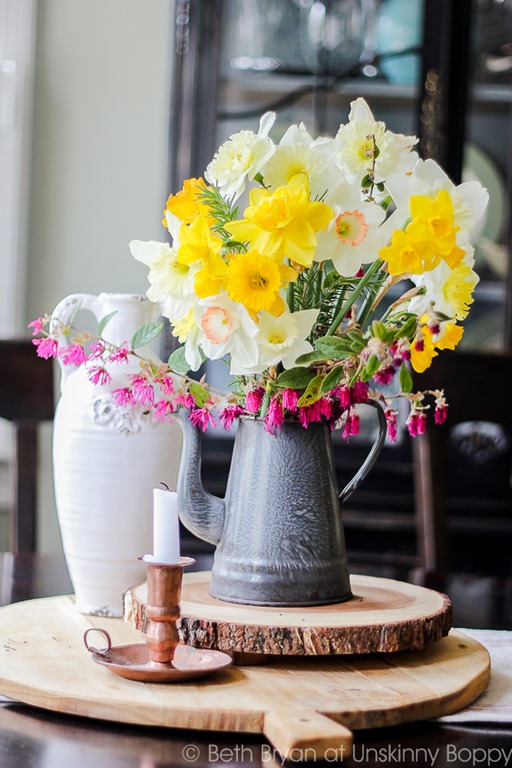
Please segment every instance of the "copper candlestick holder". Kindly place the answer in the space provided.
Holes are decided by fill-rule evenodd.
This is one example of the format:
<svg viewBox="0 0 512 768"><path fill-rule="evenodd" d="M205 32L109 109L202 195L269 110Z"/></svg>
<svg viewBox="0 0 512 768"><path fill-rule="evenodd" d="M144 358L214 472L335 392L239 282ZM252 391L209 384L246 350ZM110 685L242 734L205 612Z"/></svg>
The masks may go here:
<svg viewBox="0 0 512 768"><path fill-rule="evenodd" d="M178 562L172 564L152 562L140 557L147 567L146 643L113 646L110 635L105 629L90 627L84 634L84 642L94 661L108 668L122 677L143 682L181 682L203 676L221 669L232 663L231 656L215 650L193 648L180 642L177 622L180 616L180 603L183 568L194 563L194 559L181 556ZM92 631L102 633L107 643L106 648L98 649L89 645L87 637Z"/></svg>
<svg viewBox="0 0 512 768"><path fill-rule="evenodd" d="M175 650L179 643L179 635L176 624L180 616L180 603L183 568L194 563L194 558L180 557L178 564L164 564L147 562L147 571L146 640L148 647L150 661L158 663L169 664L174 660Z"/></svg>

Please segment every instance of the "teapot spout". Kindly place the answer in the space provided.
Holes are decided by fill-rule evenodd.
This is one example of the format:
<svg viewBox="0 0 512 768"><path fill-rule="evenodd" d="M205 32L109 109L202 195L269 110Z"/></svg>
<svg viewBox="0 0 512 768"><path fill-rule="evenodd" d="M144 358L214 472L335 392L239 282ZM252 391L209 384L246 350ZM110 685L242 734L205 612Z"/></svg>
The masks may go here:
<svg viewBox="0 0 512 768"><path fill-rule="evenodd" d="M182 429L183 435L183 443L182 454L177 486L178 506L180 519L187 529L199 538L216 546L221 539L224 527L225 513L225 501L205 491L201 481L201 431L193 425L188 416L188 411L183 410L176 413L175 417Z"/></svg>

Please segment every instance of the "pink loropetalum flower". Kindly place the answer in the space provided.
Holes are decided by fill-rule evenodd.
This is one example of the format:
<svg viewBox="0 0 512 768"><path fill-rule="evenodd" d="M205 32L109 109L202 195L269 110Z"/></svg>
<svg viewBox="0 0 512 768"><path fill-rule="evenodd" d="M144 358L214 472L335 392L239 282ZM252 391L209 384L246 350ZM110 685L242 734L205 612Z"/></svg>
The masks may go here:
<svg viewBox="0 0 512 768"><path fill-rule="evenodd" d="M130 388L128 386L123 388L117 388L112 391L112 395L114 403L119 406L130 406L135 405L136 401Z"/></svg>
<svg viewBox="0 0 512 768"><path fill-rule="evenodd" d="M157 375L154 380L159 386L163 394L167 396L171 396L174 392L174 383L172 379L168 374L163 373Z"/></svg>
<svg viewBox="0 0 512 768"><path fill-rule="evenodd" d="M195 405L194 399L190 393L181 393L176 396L175 400L178 405L180 405L189 410L193 409Z"/></svg>
<svg viewBox="0 0 512 768"><path fill-rule="evenodd" d="M228 406L219 414L224 428L227 432L232 426L233 422L237 419L244 413L244 409L238 405L234 404Z"/></svg>
<svg viewBox="0 0 512 768"><path fill-rule="evenodd" d="M117 347L110 353L108 358L110 362L128 362L130 351L129 347L125 343L121 347Z"/></svg>
<svg viewBox="0 0 512 768"><path fill-rule="evenodd" d="M426 416L424 413L412 410L406 422L408 428L409 434L413 437L424 434L426 427Z"/></svg>
<svg viewBox="0 0 512 768"><path fill-rule="evenodd" d="M280 428L284 421L284 414L281 396L275 396L271 398L265 417L265 429L272 434L276 428Z"/></svg>
<svg viewBox="0 0 512 768"><path fill-rule="evenodd" d="M435 401L434 422L437 424L442 424L446 420L448 413L448 405L445 399L443 390L435 392Z"/></svg>
<svg viewBox="0 0 512 768"><path fill-rule="evenodd" d="M266 391L261 387L256 387L248 392L246 396L245 408L248 413L256 414L260 409L263 398Z"/></svg>
<svg viewBox="0 0 512 768"><path fill-rule="evenodd" d="M57 341L51 337L46 337L41 339L33 339L33 343L37 348L37 355L42 358L46 359L58 357L59 349Z"/></svg>
<svg viewBox="0 0 512 768"><path fill-rule="evenodd" d="M80 344L71 344L61 348L59 355L64 364L78 366L85 362L88 358L83 348Z"/></svg>
<svg viewBox="0 0 512 768"><path fill-rule="evenodd" d="M343 410L349 408L352 402L351 388L344 386L338 386L332 391L332 395L337 399L340 405Z"/></svg>
<svg viewBox="0 0 512 768"><path fill-rule="evenodd" d="M192 422L195 426L200 428L203 432L207 431L207 430L210 425L213 427L218 426L214 419L211 410L206 407L203 408L197 408L191 411L189 417Z"/></svg>
<svg viewBox="0 0 512 768"><path fill-rule="evenodd" d="M396 411L392 408L385 408L385 414L387 425L387 433L390 439L395 442L397 438L397 415Z"/></svg>
<svg viewBox="0 0 512 768"><path fill-rule="evenodd" d="M327 397L323 397L318 401L319 403L320 410L322 417L328 421L332 420L333 414L333 404L331 400Z"/></svg>
<svg viewBox="0 0 512 768"><path fill-rule="evenodd" d="M358 380L351 389L352 402L356 404L363 404L367 402L369 398L369 383Z"/></svg>
<svg viewBox="0 0 512 768"><path fill-rule="evenodd" d="M448 413L448 405L444 404L436 407L434 413L434 421L436 424L440 424L444 423L447 417Z"/></svg>
<svg viewBox="0 0 512 768"><path fill-rule="evenodd" d="M155 396L154 390L150 382L142 375L133 375L131 386L134 398L140 405L147 406L152 406L154 402Z"/></svg>
<svg viewBox="0 0 512 768"><path fill-rule="evenodd" d="M393 365L389 365L382 368L377 371L374 375L374 380L381 385L385 386L391 383L395 374L395 369Z"/></svg>
<svg viewBox="0 0 512 768"><path fill-rule="evenodd" d="M350 436L357 435L360 429L360 419L358 414L352 408L346 415L345 422L342 435L344 439L348 440Z"/></svg>
<svg viewBox="0 0 512 768"><path fill-rule="evenodd" d="M104 367L100 366L94 366L89 369L87 374L89 379L93 384L98 385L105 385L109 384L112 378L108 371Z"/></svg>
<svg viewBox="0 0 512 768"><path fill-rule="evenodd" d="M282 397L282 402L283 408L294 414L297 410L297 404L300 393L296 390L287 388L283 390Z"/></svg>
<svg viewBox="0 0 512 768"><path fill-rule="evenodd" d="M100 341L95 341L89 348L89 359L97 359L101 357L105 352L105 345Z"/></svg>
<svg viewBox="0 0 512 768"><path fill-rule="evenodd" d="M389 351L392 357L394 366L397 368L404 362L408 362L411 356L409 346L409 341L401 339L389 346Z"/></svg>
<svg viewBox="0 0 512 768"><path fill-rule="evenodd" d="M160 400L154 404L153 414L156 419L163 422L167 420L172 421L172 415L175 411L172 403L168 400Z"/></svg>
<svg viewBox="0 0 512 768"><path fill-rule="evenodd" d="M41 317L40 317L35 320L30 322L27 327L29 328L33 328L33 330L32 335L35 336L42 331L42 330L45 325L45 320Z"/></svg>

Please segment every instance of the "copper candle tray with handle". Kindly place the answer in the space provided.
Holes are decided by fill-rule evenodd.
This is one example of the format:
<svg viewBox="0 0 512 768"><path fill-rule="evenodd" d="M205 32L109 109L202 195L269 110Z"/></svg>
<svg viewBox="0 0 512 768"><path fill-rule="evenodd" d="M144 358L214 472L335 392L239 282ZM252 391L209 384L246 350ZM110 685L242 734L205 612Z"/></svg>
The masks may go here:
<svg viewBox="0 0 512 768"><path fill-rule="evenodd" d="M180 616L180 602L183 568L195 562L192 558L180 557L179 562L171 564L150 562L140 557L147 565L147 585L148 599L146 609L146 643L113 646L110 635L105 629L91 627L84 632L84 642L94 661L122 677L142 682L179 683L204 676L225 668L232 663L232 659L228 654L215 650L194 648L180 643L176 623ZM90 645L88 637L91 632L99 633L105 638L106 647L96 648Z"/></svg>

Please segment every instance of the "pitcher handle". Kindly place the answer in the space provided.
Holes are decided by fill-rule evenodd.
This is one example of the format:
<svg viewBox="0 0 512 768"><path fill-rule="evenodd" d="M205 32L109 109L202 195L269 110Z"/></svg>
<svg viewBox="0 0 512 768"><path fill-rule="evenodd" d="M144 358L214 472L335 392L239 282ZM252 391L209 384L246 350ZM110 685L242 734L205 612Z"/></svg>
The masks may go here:
<svg viewBox="0 0 512 768"><path fill-rule="evenodd" d="M377 411L379 432L371 449L362 465L356 474L347 484L339 495L341 504L357 489L368 473L372 469L385 441L387 433L387 423L384 411L379 402L371 400L364 404L374 407Z"/></svg>
<svg viewBox="0 0 512 768"><path fill-rule="evenodd" d="M77 307L90 311L99 322L98 311L99 307L98 302L98 296L86 293L76 293L68 296L61 300L52 312L50 329L55 330L57 325L61 323L67 325L71 318ZM72 371L77 370L72 366L65 366L59 357L58 361L61 373L61 391L64 383ZM61 336L58 343L63 347L69 345L71 342L67 336Z"/></svg>

